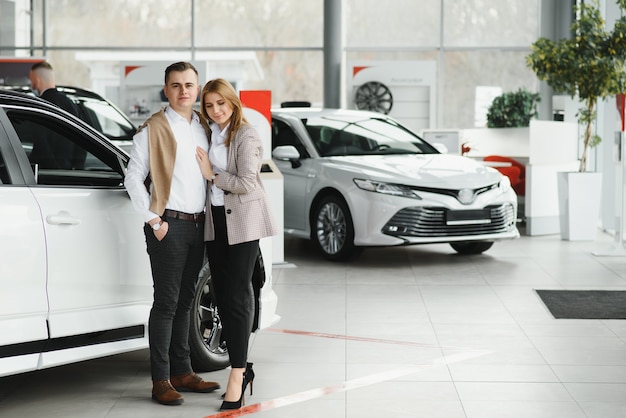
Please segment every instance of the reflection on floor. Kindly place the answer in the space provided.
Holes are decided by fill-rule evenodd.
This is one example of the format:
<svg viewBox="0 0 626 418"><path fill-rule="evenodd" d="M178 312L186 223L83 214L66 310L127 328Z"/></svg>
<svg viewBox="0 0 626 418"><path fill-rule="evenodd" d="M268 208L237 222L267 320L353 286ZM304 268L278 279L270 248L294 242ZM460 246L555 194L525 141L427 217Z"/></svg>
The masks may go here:
<svg viewBox="0 0 626 418"><path fill-rule="evenodd" d="M307 241L285 239L285 259L297 267L273 269L274 286L279 298L280 323L254 336L250 358L255 367L254 395L245 397L248 405L238 416L306 418L431 417L459 418L546 417L626 417L626 321L614 320L554 320L532 289L626 289L626 257L597 257L591 253L612 243L612 237L599 233L596 242L562 242L558 236L528 237L497 243L484 256L458 257L447 245L368 249L347 263L332 263L321 260ZM95 417L118 418L219 416L220 394L186 394L183 406L167 407L151 402L148 352L143 351L0 379L0 417ZM225 383L228 370L203 374L208 379Z"/></svg>

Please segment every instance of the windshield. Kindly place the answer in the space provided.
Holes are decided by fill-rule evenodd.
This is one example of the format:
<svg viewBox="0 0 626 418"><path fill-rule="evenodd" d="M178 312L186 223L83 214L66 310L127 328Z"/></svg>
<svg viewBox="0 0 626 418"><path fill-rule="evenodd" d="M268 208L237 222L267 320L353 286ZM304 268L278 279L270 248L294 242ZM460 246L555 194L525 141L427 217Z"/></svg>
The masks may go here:
<svg viewBox="0 0 626 418"><path fill-rule="evenodd" d="M137 129L123 116L119 110L112 106L107 102L83 98L79 98L82 117L86 122L105 135L110 139L127 140L131 140Z"/></svg>
<svg viewBox="0 0 626 418"><path fill-rule="evenodd" d="M436 149L406 128L392 120L383 118L360 118L337 116L336 115L304 119L303 122L318 152L322 157L331 156L363 155L400 154L434 154L439 153Z"/></svg>

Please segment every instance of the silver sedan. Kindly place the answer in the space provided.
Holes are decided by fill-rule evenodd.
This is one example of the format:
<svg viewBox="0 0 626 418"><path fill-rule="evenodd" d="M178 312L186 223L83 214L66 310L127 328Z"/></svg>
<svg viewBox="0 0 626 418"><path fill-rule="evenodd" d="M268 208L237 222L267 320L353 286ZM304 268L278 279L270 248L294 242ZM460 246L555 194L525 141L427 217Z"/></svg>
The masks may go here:
<svg viewBox="0 0 626 418"><path fill-rule="evenodd" d="M497 171L469 158L441 153L433 146L391 118L379 113L351 110L300 108L272 109L272 156L284 177L284 226L286 234L313 240L326 259L341 260L350 256L360 247L439 243L448 243L461 254L479 254L490 248L496 240L517 238L517 199L508 179Z"/></svg>

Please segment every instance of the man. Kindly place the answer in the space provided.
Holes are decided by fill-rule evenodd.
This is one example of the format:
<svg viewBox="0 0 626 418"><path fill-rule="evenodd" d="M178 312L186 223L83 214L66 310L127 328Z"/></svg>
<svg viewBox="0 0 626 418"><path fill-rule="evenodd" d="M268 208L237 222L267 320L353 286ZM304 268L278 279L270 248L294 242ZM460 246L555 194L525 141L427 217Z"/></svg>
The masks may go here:
<svg viewBox="0 0 626 418"><path fill-rule="evenodd" d="M195 159L196 147L208 149L207 123L192 109L200 91L197 70L189 62L180 62L169 65L165 71L164 93L169 105L151 116L140 128L134 139L125 184L134 206L141 212L145 221L144 230L153 276L154 299L149 320L149 334L151 373L153 382L152 398L164 405L180 405L184 400L178 391L211 392L219 388L219 384L202 380L191 368L189 342L190 314L196 283L204 258L204 246L203 235L205 214L206 182ZM145 186L148 176L150 184L149 191Z"/></svg>
<svg viewBox="0 0 626 418"><path fill-rule="evenodd" d="M29 73L29 78L32 88L41 98L46 100L69 112L75 116L79 117L79 110L76 104L63 93L56 89L54 72L52 66L46 61L42 61L37 63L33 64Z"/></svg>
<svg viewBox="0 0 626 418"><path fill-rule="evenodd" d="M29 157L30 163L37 164L40 168L49 169L83 169L86 156L86 151L65 138L53 137L49 135L42 134L33 139L33 147ZM43 99L55 105L80 118L78 106L63 93L56 89L53 67L46 60L33 64L29 73L29 79L33 90Z"/></svg>

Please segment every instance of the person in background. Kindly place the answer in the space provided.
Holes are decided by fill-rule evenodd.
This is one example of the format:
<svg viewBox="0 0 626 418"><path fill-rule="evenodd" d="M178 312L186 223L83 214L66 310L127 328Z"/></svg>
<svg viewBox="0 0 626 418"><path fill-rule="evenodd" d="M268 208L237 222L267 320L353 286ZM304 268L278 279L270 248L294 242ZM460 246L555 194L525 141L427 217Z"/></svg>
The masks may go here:
<svg viewBox="0 0 626 418"><path fill-rule="evenodd" d="M259 250L259 239L279 234L260 177L263 153L262 141L258 133L244 118L241 102L234 88L227 80L217 78L206 83L201 94L201 111L203 116L211 121L211 145L208 153L201 147L197 147L197 159L204 176L211 184L206 196L207 218L205 225L206 248L219 312L223 327L223 334L230 358L231 368L226 391L220 410L240 409L244 403L244 391L249 383L251 388L254 375L251 363L247 362L248 346L253 324L253 311L254 307L252 277Z"/></svg>
<svg viewBox="0 0 626 418"><path fill-rule="evenodd" d="M40 169L83 169L87 152L82 147L77 145L65 138L53 137L43 132L33 138L33 144L29 159L31 163L38 165ZM56 88L53 68L46 60L33 64L29 72L29 78L32 90L43 99L55 105L77 117L80 117L79 108L70 98Z"/></svg>
<svg viewBox="0 0 626 418"><path fill-rule="evenodd" d="M125 184L134 206L141 212L145 221L144 230L153 276L154 299L149 319L150 364L153 383L152 398L161 404L178 405L184 401L179 391L211 392L221 387L215 382L206 382L191 369L189 341L190 315L197 280L204 258L204 233L206 182L195 160L196 148L208 150L208 124L192 109L200 90L197 70L189 62L178 62L166 67L164 92L169 104L150 117L139 129L134 138ZM149 192L145 185L150 180Z"/></svg>
<svg viewBox="0 0 626 418"><path fill-rule="evenodd" d="M33 64L29 73L29 79L33 90L43 99L56 105L77 117L80 117L78 106L62 92L58 91L56 87L54 71L50 63L46 61L43 61Z"/></svg>

